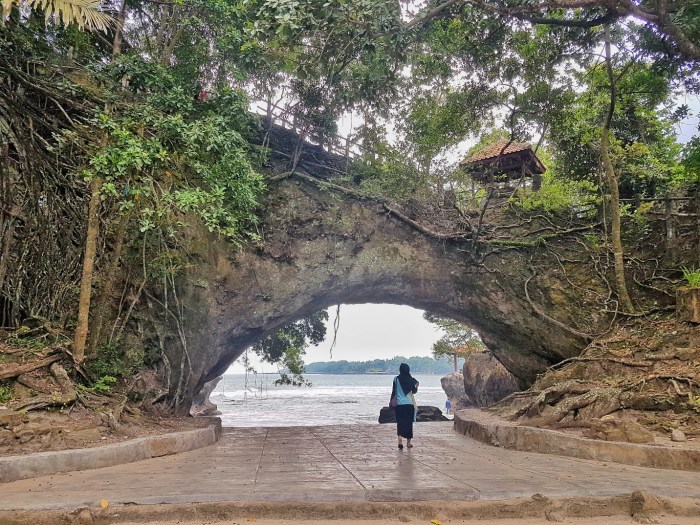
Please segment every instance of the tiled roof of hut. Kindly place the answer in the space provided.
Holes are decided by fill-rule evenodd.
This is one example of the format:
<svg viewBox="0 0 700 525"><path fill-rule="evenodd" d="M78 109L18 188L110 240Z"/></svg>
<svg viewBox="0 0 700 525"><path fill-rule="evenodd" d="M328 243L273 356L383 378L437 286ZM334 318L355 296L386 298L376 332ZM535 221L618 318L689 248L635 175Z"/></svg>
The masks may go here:
<svg viewBox="0 0 700 525"><path fill-rule="evenodd" d="M530 145L526 143L521 143L504 140L500 140L485 147L463 161L462 164L477 162L498 157L498 156L503 155L510 154L529 149L531 149Z"/></svg>
<svg viewBox="0 0 700 525"><path fill-rule="evenodd" d="M534 153L530 145L526 143L521 143L504 140L500 140L485 147L462 161L460 165L474 177L478 179L485 179L519 178L523 175L528 176L545 173L546 168Z"/></svg>

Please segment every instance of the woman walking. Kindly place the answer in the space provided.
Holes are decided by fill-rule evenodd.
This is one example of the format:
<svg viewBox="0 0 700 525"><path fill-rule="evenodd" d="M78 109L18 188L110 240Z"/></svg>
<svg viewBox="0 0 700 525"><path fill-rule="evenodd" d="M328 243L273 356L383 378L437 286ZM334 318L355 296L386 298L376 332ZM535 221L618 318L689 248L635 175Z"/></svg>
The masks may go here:
<svg viewBox="0 0 700 525"><path fill-rule="evenodd" d="M410 375L410 369L408 364L402 363L399 368L399 375L394 378L392 393L391 398L392 399L391 406L395 405L397 426L398 448L403 450L403 437L407 440L406 448L412 448L411 440L413 439L413 424L415 420L416 411L415 400L413 394L417 393L418 381Z"/></svg>

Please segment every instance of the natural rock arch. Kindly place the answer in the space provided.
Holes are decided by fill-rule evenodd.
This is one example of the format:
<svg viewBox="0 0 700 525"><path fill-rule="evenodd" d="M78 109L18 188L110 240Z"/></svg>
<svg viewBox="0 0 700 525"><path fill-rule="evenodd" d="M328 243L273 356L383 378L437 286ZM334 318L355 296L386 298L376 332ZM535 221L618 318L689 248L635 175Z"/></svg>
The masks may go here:
<svg viewBox="0 0 700 525"><path fill-rule="evenodd" d="M184 357L175 344L165 348L172 374L170 381L171 396L178 384L181 410L186 408L204 383L220 375L251 344L298 318L339 303L400 303L462 321L476 329L495 356L517 377L522 387L529 385L541 371L563 359L578 355L589 339L567 326L582 325L576 317L581 307L580 292L571 288L572 276L554 272L533 279L533 268L538 265L557 266L551 254L532 245L486 251L468 241L446 240L427 234L389 212L379 203L324 189L307 177L295 177L273 183L264 208L263 239L260 248L238 251L214 236L198 232L192 244L194 261L182 285L189 353ZM591 275L582 274L575 278L590 289L596 286ZM602 320L592 314L584 316L587 328L595 327ZM528 281L530 299L524 290ZM550 318L542 310L554 312Z"/></svg>

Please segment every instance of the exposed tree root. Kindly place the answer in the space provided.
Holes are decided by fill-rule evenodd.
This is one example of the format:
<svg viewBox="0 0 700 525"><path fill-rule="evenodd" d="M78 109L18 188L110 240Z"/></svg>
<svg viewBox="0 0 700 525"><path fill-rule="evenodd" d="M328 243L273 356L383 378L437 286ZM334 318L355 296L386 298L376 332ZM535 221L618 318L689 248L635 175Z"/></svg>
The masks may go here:
<svg viewBox="0 0 700 525"><path fill-rule="evenodd" d="M60 389L59 393L46 394L37 396L27 401L12 407L16 410L33 410L51 407L60 407L72 404L77 398L76 390L74 385L63 366L55 362L50 367L51 374L57 383Z"/></svg>
<svg viewBox="0 0 700 525"><path fill-rule="evenodd" d="M63 355L55 355L39 361L35 361L24 365L14 366L4 366L0 368L0 380L14 378L32 371L41 368L51 365L62 359Z"/></svg>
<svg viewBox="0 0 700 525"><path fill-rule="evenodd" d="M531 389L511 395L490 408L494 411L528 426L556 428L585 428L606 417L636 419L651 430L667 432L674 428L682 429L687 436L700 435L700 335L696 328L673 321L661 321L642 324L630 320L628 327L621 327L614 333L596 340L578 357L568 359L552 367L538 379Z"/></svg>

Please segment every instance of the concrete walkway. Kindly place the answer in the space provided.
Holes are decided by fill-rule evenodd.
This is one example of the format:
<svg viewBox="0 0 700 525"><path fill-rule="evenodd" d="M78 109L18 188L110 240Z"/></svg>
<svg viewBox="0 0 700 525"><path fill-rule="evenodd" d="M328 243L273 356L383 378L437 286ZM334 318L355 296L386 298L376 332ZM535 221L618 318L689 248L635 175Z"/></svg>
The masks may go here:
<svg viewBox="0 0 700 525"><path fill-rule="evenodd" d="M618 495L643 490L662 496L700 498L700 472L661 470L494 448L456 433L451 422L417 424L414 449L397 450L394 425L226 429L216 445L180 454L116 466L18 481L0 485L0 510L21 509L64 509L84 506L96 508L104 498L112 505L230 501L353 501L498 500L543 495L551 497Z"/></svg>

